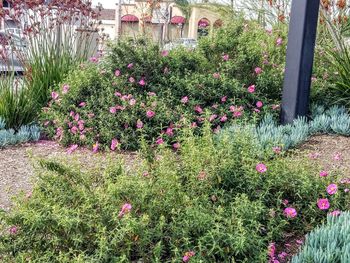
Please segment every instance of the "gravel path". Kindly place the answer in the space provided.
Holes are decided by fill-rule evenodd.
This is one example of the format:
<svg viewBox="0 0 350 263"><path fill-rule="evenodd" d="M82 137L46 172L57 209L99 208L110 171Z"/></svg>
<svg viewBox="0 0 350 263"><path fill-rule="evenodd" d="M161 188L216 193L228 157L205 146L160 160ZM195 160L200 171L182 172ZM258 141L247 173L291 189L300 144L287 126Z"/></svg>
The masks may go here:
<svg viewBox="0 0 350 263"><path fill-rule="evenodd" d="M35 179L33 165L35 163L34 158L46 158L65 161L63 162L79 162L82 168L92 168L106 164L111 160L120 158L120 154L111 153L101 154L92 154L90 150L83 149L75 151L72 155L68 155L65 149L60 146L56 143L51 141L40 141L36 143L31 143L9 147L4 149L0 149L0 209L8 210L11 205L11 198L22 191L26 193L31 191L33 183ZM137 155L134 153L123 153L122 155L129 170L137 161Z"/></svg>

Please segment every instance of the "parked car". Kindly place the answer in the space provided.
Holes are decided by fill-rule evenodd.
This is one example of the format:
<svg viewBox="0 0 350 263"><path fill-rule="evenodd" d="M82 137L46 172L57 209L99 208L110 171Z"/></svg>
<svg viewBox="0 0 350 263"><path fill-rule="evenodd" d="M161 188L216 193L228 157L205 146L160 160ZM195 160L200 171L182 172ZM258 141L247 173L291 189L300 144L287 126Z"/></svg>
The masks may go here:
<svg viewBox="0 0 350 263"><path fill-rule="evenodd" d="M0 31L0 74L6 74L12 72L16 74L23 74L24 70L23 64L23 60L21 60L21 53L26 51L26 46L25 42L21 36L17 34L11 33L6 32L8 31Z"/></svg>
<svg viewBox="0 0 350 263"><path fill-rule="evenodd" d="M195 39L189 38L179 38L181 39L177 39L172 42L166 44L163 48L165 50L171 50L180 46L184 47L188 49L195 49L197 45L197 41Z"/></svg>

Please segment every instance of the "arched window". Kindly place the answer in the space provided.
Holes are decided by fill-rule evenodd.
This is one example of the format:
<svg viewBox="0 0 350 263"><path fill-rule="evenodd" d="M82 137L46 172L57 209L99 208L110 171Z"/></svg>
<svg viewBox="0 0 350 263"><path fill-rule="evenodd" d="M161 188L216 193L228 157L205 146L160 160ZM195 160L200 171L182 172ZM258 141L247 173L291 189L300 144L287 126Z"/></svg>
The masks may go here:
<svg viewBox="0 0 350 263"><path fill-rule="evenodd" d="M130 14L128 14L121 17L121 31L123 36L134 37L139 34L139 20L137 16Z"/></svg>
<svg viewBox="0 0 350 263"><path fill-rule="evenodd" d="M206 18L201 18L198 22L198 36L199 38L205 36L207 36L209 33L210 25L210 21Z"/></svg>
<svg viewBox="0 0 350 263"><path fill-rule="evenodd" d="M213 26L214 26L215 29L222 27L223 23L224 22L220 19L219 19L215 21Z"/></svg>

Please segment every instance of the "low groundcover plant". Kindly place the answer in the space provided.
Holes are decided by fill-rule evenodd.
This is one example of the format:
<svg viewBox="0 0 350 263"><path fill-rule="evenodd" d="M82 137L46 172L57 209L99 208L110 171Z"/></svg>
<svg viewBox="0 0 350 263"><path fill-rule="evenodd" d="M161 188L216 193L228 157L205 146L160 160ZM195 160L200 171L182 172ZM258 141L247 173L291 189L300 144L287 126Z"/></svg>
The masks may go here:
<svg viewBox="0 0 350 263"><path fill-rule="evenodd" d="M231 136L218 141L213 140L210 124L206 124L201 137L195 136L190 127L181 131L179 142L180 146L176 151L162 145L154 151L143 143L139 166L125 170L122 162L114 162L105 170L80 171L77 166L69 166L49 160L41 160L37 184L33 191L20 197L15 207L8 213L1 214L1 229L0 246L2 258L6 262L29 260L37 262L164 262L264 262L268 261L268 245L273 242L281 242L285 233L303 234L324 219L329 211L348 209L348 194L343 191L344 186L339 182L337 176L319 176L319 171L313 166L276 153L273 160L262 152L252 134L241 129ZM337 183L337 192L329 194L326 187ZM317 202L322 199L327 199L329 207L319 207Z"/></svg>

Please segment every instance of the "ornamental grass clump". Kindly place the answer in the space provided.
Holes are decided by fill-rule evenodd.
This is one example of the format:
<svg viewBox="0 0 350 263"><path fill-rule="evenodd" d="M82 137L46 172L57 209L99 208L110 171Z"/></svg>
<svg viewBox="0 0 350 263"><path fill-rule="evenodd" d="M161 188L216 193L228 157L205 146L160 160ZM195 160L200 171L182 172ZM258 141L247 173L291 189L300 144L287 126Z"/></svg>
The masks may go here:
<svg viewBox="0 0 350 263"><path fill-rule="evenodd" d="M348 198L339 185L337 193L327 196L326 189L337 177L318 177L314 166L276 154L275 160L264 156L251 133L241 130L219 142L213 139L210 124L206 124L201 136L195 136L192 128L181 129L178 149L174 150L162 144L152 149L143 142L137 165L126 169L123 161L114 161L106 168L81 171L78 165L69 166L53 160L41 160L38 169L38 180L33 191L22 195L10 212L1 214L0 250L3 262L27 260L42 262L175 262L267 262L269 243L282 241L285 233L303 233L323 220L328 212L317 208L317 199L328 198L330 209L341 210L347 209Z"/></svg>

